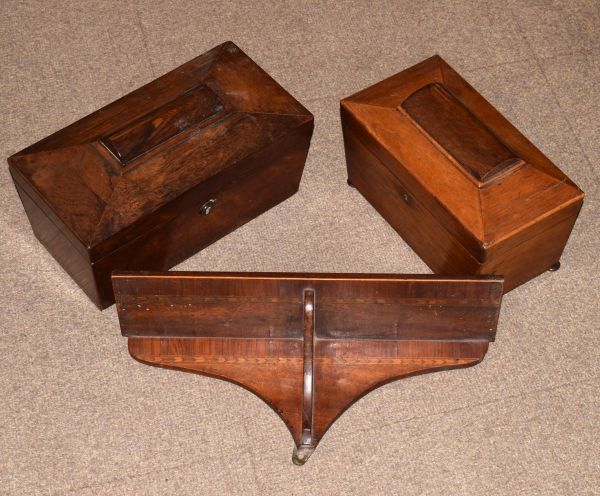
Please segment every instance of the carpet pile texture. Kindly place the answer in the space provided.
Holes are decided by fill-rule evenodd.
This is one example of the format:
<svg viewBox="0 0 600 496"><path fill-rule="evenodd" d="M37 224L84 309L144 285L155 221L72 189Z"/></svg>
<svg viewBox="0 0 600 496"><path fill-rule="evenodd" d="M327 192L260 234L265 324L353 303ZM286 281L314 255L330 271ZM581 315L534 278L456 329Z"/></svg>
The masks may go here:
<svg viewBox="0 0 600 496"><path fill-rule="evenodd" d="M314 2L164 1L3 1L0 11L1 104L0 154L4 158L226 40L231 39L315 114L315 131L299 193L178 266L177 270L429 273L428 268L358 192L346 185L338 100L439 52L586 192L586 201L557 272L544 274L505 296L497 337L483 363L473 368L425 375L390 384L364 397L338 420L304 468L291 464L292 440L283 423L265 403L239 387L213 379L141 365L129 357L114 306L100 313L34 238L6 167L0 167L0 274L3 306L0 322L0 494L155 495L396 494L593 495L600 486L599 304L600 298L600 165L600 3L596 0L507 0L461 0Z"/></svg>

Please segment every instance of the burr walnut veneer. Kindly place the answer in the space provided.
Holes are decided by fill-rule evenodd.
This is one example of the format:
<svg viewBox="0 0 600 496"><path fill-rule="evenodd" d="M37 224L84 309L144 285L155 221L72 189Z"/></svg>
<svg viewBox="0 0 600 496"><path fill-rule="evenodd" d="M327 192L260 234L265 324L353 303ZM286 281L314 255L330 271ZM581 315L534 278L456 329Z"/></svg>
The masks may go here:
<svg viewBox="0 0 600 496"><path fill-rule="evenodd" d="M8 158L12 176L36 236L97 305L102 308L114 302L110 278L111 270L165 270L292 195L298 188L313 129L313 116L234 44L228 41L152 82Z"/></svg>
<svg viewBox="0 0 600 496"><path fill-rule="evenodd" d="M551 268L556 268L583 202L583 192L438 55L340 101L349 183L356 187L437 274L502 274L505 280L504 289L508 291Z"/></svg>
<svg viewBox="0 0 600 496"><path fill-rule="evenodd" d="M273 408L289 428L296 446L293 459L296 464L304 463L333 422L355 401L378 386L411 375L473 365L481 361L495 336L502 295L502 279L496 276L458 277L345 274L167 273L118 273L112 276L122 334L128 336L129 353L142 363L212 376L239 384L260 397Z"/></svg>

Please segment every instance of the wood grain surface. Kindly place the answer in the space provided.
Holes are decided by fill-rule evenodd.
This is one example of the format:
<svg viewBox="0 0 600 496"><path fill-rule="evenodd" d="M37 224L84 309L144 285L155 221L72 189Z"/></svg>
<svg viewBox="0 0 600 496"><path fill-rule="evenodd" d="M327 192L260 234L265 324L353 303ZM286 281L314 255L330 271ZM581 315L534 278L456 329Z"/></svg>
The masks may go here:
<svg viewBox="0 0 600 496"><path fill-rule="evenodd" d="M415 374L473 365L481 361L495 336L502 296L502 278L496 276L458 277L342 274L244 273L119 273L112 275L122 333L128 337L130 355L143 363L193 372L223 379L239 384L260 397L275 410L289 428L296 446L294 460L298 465L306 461L332 423L359 398L385 383Z"/></svg>
<svg viewBox="0 0 600 496"><path fill-rule="evenodd" d="M434 272L441 274L496 274L505 276L504 290L509 291L554 266L559 260L583 203L584 194L568 177L439 56L435 56L340 101L349 183L357 189L397 231Z"/></svg>
<svg viewBox="0 0 600 496"><path fill-rule="evenodd" d="M112 270L165 270L180 262L294 194L298 189L313 130L313 115L306 109L233 43L226 42L112 103L8 158L10 171L35 235L101 309L114 302L110 277ZM215 206L208 211L201 210L207 201Z"/></svg>

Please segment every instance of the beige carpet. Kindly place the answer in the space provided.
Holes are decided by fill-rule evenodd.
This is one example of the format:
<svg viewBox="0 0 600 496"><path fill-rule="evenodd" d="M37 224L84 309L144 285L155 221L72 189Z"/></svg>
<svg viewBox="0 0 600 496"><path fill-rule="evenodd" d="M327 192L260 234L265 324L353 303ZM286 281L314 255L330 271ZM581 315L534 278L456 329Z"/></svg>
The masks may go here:
<svg viewBox="0 0 600 496"><path fill-rule="evenodd" d="M144 366L129 358L113 307L100 313L34 238L5 166L0 170L0 270L3 304L0 339L0 495L67 494L90 495L315 494L358 494L583 495L600 494L599 302L600 16L599 0L428 1L346 2L226 2L222 0L164 1L3 1L1 8L1 154L4 158L225 40L232 39L315 114L316 128L299 194L177 267L184 270L309 271L424 273L429 270L356 191L346 186L338 105L339 99L438 52L550 157L588 194L558 273L544 275L505 296L497 339L482 365L469 369L420 376L383 387L358 402L334 425L306 466L291 465L292 440L282 422L264 403L242 389L220 381Z"/></svg>

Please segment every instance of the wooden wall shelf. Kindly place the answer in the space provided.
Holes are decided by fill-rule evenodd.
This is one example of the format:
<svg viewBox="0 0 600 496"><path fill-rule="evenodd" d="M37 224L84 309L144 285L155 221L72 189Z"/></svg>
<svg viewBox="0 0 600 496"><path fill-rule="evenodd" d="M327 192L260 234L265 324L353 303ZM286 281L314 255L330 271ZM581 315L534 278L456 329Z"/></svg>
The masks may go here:
<svg viewBox="0 0 600 496"><path fill-rule="evenodd" d="M167 272L163 273L117 273L112 276L122 334L127 337L130 355L142 363L197 373L230 381L244 387L264 400L286 422L295 443L293 460L297 465L306 462L329 427L353 403L370 391L386 383L412 375L474 365L482 360L495 336L502 295L502 277L351 274L232 273Z"/></svg>

